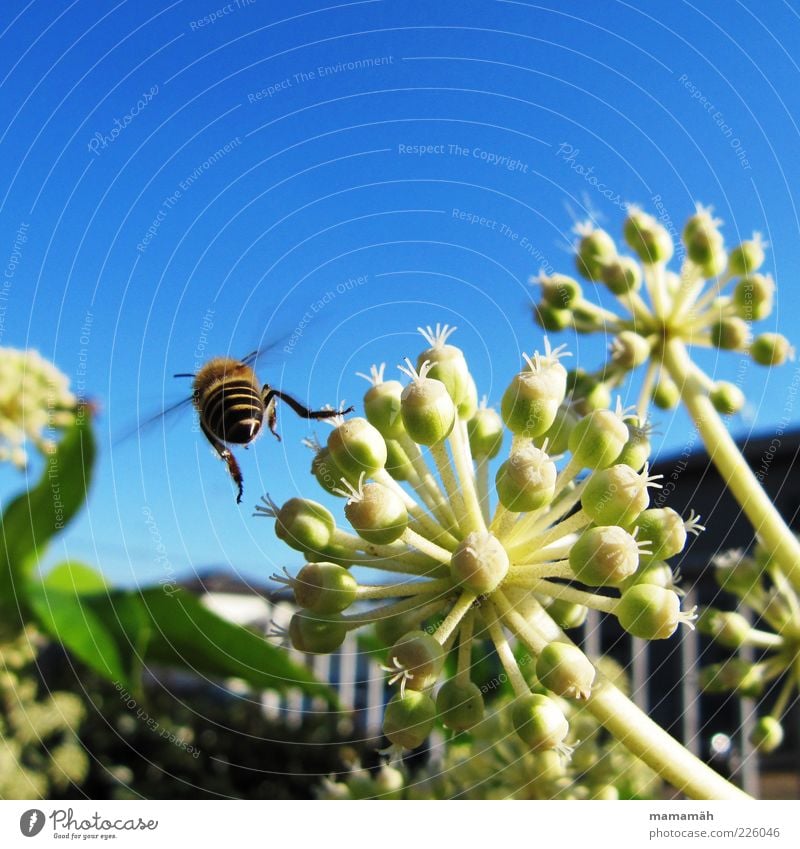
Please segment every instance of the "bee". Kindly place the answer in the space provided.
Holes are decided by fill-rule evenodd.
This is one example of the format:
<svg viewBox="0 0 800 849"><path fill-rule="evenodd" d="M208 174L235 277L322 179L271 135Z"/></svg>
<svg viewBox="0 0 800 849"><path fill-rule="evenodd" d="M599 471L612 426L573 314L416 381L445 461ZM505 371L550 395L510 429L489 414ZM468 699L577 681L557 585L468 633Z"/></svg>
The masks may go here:
<svg viewBox="0 0 800 849"><path fill-rule="evenodd" d="M175 374L175 377L193 378L192 395L174 407L179 407L191 401L197 412L201 430L218 455L226 464L230 475L237 488L237 504L241 502L243 494L243 476L230 446L235 445L249 446L260 434L265 421L271 433L280 441L281 437L277 431L277 402L282 401L299 416L306 419L325 419L353 412L353 406L343 410L326 409L318 410L309 409L290 395L267 384L260 385L253 364L260 352L253 352L242 360L226 357L212 358L195 373Z"/></svg>

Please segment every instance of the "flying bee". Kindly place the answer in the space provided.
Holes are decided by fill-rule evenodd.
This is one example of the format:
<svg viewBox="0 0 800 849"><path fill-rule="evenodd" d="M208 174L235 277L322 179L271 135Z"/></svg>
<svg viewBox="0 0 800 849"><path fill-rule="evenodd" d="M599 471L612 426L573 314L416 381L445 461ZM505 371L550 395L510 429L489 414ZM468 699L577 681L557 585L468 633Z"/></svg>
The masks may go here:
<svg viewBox="0 0 800 849"><path fill-rule="evenodd" d="M261 385L252 365L262 352L256 351L241 360L228 357L212 358L195 373L181 373L173 376L193 379L192 395L157 416L155 420L192 402L197 412L201 430L218 455L226 464L230 475L237 488L237 503L241 502L243 494L243 476L230 446L241 445L246 447L256 439L266 422L271 433L280 441L281 437L277 431L277 401L282 401L299 416L306 419L325 419L352 412L354 408L311 410L290 395L267 384Z"/></svg>

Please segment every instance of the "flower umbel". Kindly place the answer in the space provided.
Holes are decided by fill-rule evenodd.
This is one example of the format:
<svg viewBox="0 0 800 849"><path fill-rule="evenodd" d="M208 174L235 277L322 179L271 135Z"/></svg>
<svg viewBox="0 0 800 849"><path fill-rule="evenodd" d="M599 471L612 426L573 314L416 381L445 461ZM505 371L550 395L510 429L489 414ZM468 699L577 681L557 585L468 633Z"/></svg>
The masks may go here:
<svg viewBox="0 0 800 849"><path fill-rule="evenodd" d="M651 586L644 571L660 526L641 539L637 521L649 508L649 489L658 485L647 469L647 435L622 407L566 417L568 386L561 350L523 356L523 366L504 392L501 417L482 406L460 404L460 395L472 381L463 353L448 342L449 327L422 331L430 347L419 357L417 369L408 358L402 370L411 381L377 396L384 383L382 369L373 368L365 404L369 415L340 424L327 443L330 455L343 474L334 492L348 498L344 511L353 533L339 527L327 509L307 499L292 499L282 507L270 503L259 513L276 517L276 533L310 561L290 583L301 606L288 632L296 649L314 652L334 651L346 632L373 625L387 651L385 669L398 690L387 708L384 731L395 747L415 747L425 739L437 718L456 732L480 723L485 711L479 680L473 680L473 653L489 640L516 695L508 717L520 740L539 753L548 751L568 761L571 751L569 699L592 707L594 691L609 685L560 628L579 624L587 607L615 616L631 633L651 639L668 638L686 616L673 586ZM354 564L397 576L392 582L354 583L347 571ZM485 466L503 445L503 424L512 434L506 460L500 457L494 493ZM517 649L535 660L540 684L530 681L517 659ZM667 529L664 558L681 551ZM452 653L455 663L447 681L445 659ZM568 449L568 458L557 457L550 445ZM634 468L624 458L636 457Z"/></svg>
<svg viewBox="0 0 800 849"><path fill-rule="evenodd" d="M28 461L28 449L30 445L43 454L49 454L55 446L52 437L55 430L64 428L71 424L76 415L78 400L69 390L69 379L35 351L24 351L0 347L0 462L9 461L19 468L24 468Z"/></svg>

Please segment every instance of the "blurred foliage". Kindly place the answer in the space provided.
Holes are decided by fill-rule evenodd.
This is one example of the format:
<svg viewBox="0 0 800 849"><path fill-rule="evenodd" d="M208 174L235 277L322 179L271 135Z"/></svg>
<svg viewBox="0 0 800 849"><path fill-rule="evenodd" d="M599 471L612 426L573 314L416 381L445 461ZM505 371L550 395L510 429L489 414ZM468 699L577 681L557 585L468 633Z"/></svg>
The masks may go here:
<svg viewBox="0 0 800 849"><path fill-rule="evenodd" d="M109 681L137 691L143 668L147 663L159 663L215 677L234 676L248 680L254 687L284 691L297 687L331 701L332 693L325 685L316 683L306 667L290 660L284 651L267 643L262 637L211 612L192 595L174 587L168 592L162 587L133 591L110 589L102 575L90 566L69 561L58 565L42 578L39 571L50 541L83 509L94 468L96 451L92 425L93 409L69 394L67 378L35 352L0 348L0 437L9 447L0 457L27 468L31 445L39 452L42 467L38 483L20 493L3 508L0 525L0 638L11 640L32 623L67 647L72 655Z"/></svg>
<svg viewBox="0 0 800 849"><path fill-rule="evenodd" d="M49 690L39 677L36 662L43 640L33 628L27 628L17 638L0 642L0 799L36 799L56 796L86 779L89 772L89 760L78 735L86 716L85 707L79 695L65 690Z"/></svg>
<svg viewBox="0 0 800 849"><path fill-rule="evenodd" d="M416 758L407 759L399 765L381 764L365 770L355 752L351 752L351 767L345 774L324 779L318 790L319 798L340 799L645 799L659 798L664 786L658 775L606 732L594 717L577 701L560 699L559 703L569 719L571 758L565 758L553 750L534 751L514 732L509 707L514 697L507 692L498 698L484 720L470 731L456 735L432 750L428 762L420 766ZM627 692L628 684L622 668L610 658L600 658L597 665L614 684ZM534 682L533 691L544 691Z"/></svg>

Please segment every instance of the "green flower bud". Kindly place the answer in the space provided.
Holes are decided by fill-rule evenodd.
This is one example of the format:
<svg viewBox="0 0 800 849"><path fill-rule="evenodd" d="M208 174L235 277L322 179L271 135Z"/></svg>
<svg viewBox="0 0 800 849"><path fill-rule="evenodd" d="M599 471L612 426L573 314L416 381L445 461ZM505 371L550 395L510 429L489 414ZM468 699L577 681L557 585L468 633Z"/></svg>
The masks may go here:
<svg viewBox="0 0 800 849"><path fill-rule="evenodd" d="M462 586L479 594L491 593L506 576L509 566L509 558L504 548L498 539L490 533L471 532L461 541L451 557L450 570L452 578Z"/></svg>
<svg viewBox="0 0 800 849"><path fill-rule="evenodd" d="M749 622L741 614L734 612L726 612L711 608L706 608L697 620L697 630L710 637L723 646L728 648L737 649L744 644L752 629Z"/></svg>
<svg viewBox="0 0 800 849"><path fill-rule="evenodd" d="M662 372L652 394L653 403L660 409L665 410L673 409L677 404L680 399L680 391L674 381Z"/></svg>
<svg viewBox="0 0 800 849"><path fill-rule="evenodd" d="M539 694L529 694L517 698L511 707L512 713L512 722L519 737L533 750L554 749L561 745L569 733L569 724L559 706L552 698Z"/></svg>
<svg viewBox="0 0 800 849"><path fill-rule="evenodd" d="M639 564L639 551L636 540L629 533L617 526L601 526L590 528L582 533L571 549L569 555L570 565L578 580L588 586L600 586L620 583L635 572Z"/></svg>
<svg viewBox="0 0 800 849"><path fill-rule="evenodd" d="M721 244L712 254L708 261L701 266L703 276L707 279L719 276L726 270L728 258L727 252Z"/></svg>
<svg viewBox="0 0 800 849"><path fill-rule="evenodd" d="M322 488L330 494L339 494L333 491L341 486L341 480L344 476L343 472L336 464L331 456L327 446L323 446L316 452L311 464L311 471Z"/></svg>
<svg viewBox="0 0 800 849"><path fill-rule="evenodd" d="M555 464L546 453L529 444L511 452L509 459L500 466L496 475L496 486L498 497L502 505L512 512L526 512L535 510L551 502L554 495L557 472Z"/></svg>
<svg viewBox="0 0 800 849"><path fill-rule="evenodd" d="M289 637L294 648L305 653L326 654L336 651L343 644L347 631L347 625L337 614L323 614L299 609L292 617L289 627Z"/></svg>
<svg viewBox="0 0 800 849"><path fill-rule="evenodd" d="M582 369L577 369L568 373L568 383L572 396L572 405L577 413L583 416L595 410L607 409L612 401L608 386L587 373Z"/></svg>
<svg viewBox="0 0 800 849"><path fill-rule="evenodd" d="M503 437L503 423L501 417L495 410L483 407L478 409L472 419L468 421L467 428L471 453L475 459L491 459L498 455L501 448Z"/></svg>
<svg viewBox="0 0 800 849"><path fill-rule="evenodd" d="M629 430L619 416L608 410L594 410L577 422L569 438L569 448L575 460L584 468L601 469L611 465L620 454L629 438Z"/></svg>
<svg viewBox="0 0 800 849"><path fill-rule="evenodd" d="M317 614L329 614L338 613L350 606L356 597L358 585L356 581L347 569L332 563L320 562L306 564L291 582L296 602L300 607Z"/></svg>
<svg viewBox="0 0 800 849"><path fill-rule="evenodd" d="M773 333L764 333L755 338L750 347L750 354L753 360L758 364L767 366L782 365L789 359L793 358L793 348L786 337Z"/></svg>
<svg viewBox="0 0 800 849"><path fill-rule="evenodd" d="M608 233L601 229L592 229L584 234L577 245L576 266L579 274L589 280L598 282L602 276L603 266L616 257L616 248L612 239Z"/></svg>
<svg viewBox="0 0 800 849"><path fill-rule="evenodd" d="M346 477L357 478L362 471L369 477L385 466L387 455L386 444L380 432L364 418L357 417L346 421L331 432L327 444L330 454L334 461L343 471Z"/></svg>
<svg viewBox="0 0 800 849"><path fill-rule="evenodd" d="M674 591L651 584L637 584L625 590L620 599L616 612L621 626L631 635L649 640L664 639L672 636L682 618L680 607L680 598Z"/></svg>
<svg viewBox="0 0 800 849"><path fill-rule="evenodd" d="M484 701L479 687L469 680L463 681L453 678L444 683L439 690L436 701L436 706L439 716L446 727L455 731L463 731L471 728L483 719L485 710Z"/></svg>
<svg viewBox="0 0 800 849"><path fill-rule="evenodd" d="M382 800L395 800L402 799L405 786L405 777L402 771L386 764L382 764L374 779L374 786L375 796Z"/></svg>
<svg viewBox="0 0 800 849"><path fill-rule="evenodd" d="M514 433L533 438L544 434L552 425L566 393L566 370L556 359L548 357L543 359L534 359L530 368L517 374L504 393L501 404L501 415L507 427Z"/></svg>
<svg viewBox="0 0 800 849"><path fill-rule="evenodd" d="M770 275L752 274L739 280L734 290L732 301L739 317L746 321L757 321L765 318L771 313L772 309L775 291L775 283Z"/></svg>
<svg viewBox="0 0 800 849"><path fill-rule="evenodd" d="M651 444L649 438L649 427L639 425L638 417L625 418L625 423L628 428L629 438L615 462L627 465L639 472L648 460L651 452Z"/></svg>
<svg viewBox="0 0 800 849"><path fill-rule="evenodd" d="M613 785L607 784L596 788L591 791L590 796L591 800L617 801L620 798L618 789Z"/></svg>
<svg viewBox="0 0 800 849"><path fill-rule="evenodd" d="M551 642L542 651L536 663L536 676L544 687L560 696L576 699L588 698L595 678L595 668L581 650L571 644L560 642Z"/></svg>
<svg viewBox="0 0 800 849"><path fill-rule="evenodd" d="M334 516L322 505L309 499L291 498L277 511L275 529L276 536L294 549L304 552L308 550L319 551L329 546L335 527Z"/></svg>
<svg viewBox="0 0 800 849"><path fill-rule="evenodd" d="M742 552L732 552L714 559L715 565L714 576L721 589L736 594L743 598L750 594L755 589L761 587L761 582L764 571L763 567L752 558L744 556Z"/></svg>
<svg viewBox="0 0 800 849"><path fill-rule="evenodd" d="M398 481L404 481L408 479L408 472L411 467L408 457L401 445L396 440L390 439L386 439L387 457L385 468L392 478Z"/></svg>
<svg viewBox="0 0 800 849"><path fill-rule="evenodd" d="M714 386L709 395L711 401L715 409L722 415L732 415L741 411L745 403L745 397L742 391L732 383L724 381L718 381Z"/></svg>
<svg viewBox="0 0 800 849"><path fill-rule="evenodd" d="M630 526L649 505L648 479L646 474L640 474L627 465L617 464L603 470L596 471L588 480L581 501L584 510L594 522L600 525L619 525Z"/></svg>
<svg viewBox="0 0 800 849"><path fill-rule="evenodd" d="M752 274L760 268L765 259L765 253L761 239L757 235L754 239L745 241L731 250L728 259L728 270L733 275L743 275Z"/></svg>
<svg viewBox="0 0 800 849"><path fill-rule="evenodd" d="M641 562L645 558L640 556L640 567L636 572L621 585L624 590L635 584L650 584L673 590L675 586L674 576L671 567L666 563L662 561L657 561L650 563Z"/></svg>
<svg viewBox="0 0 800 849"><path fill-rule="evenodd" d="M624 223L624 236L627 243L645 265L669 261L674 251L674 246L670 234L653 216L633 208Z"/></svg>
<svg viewBox="0 0 800 849"><path fill-rule="evenodd" d="M718 664L712 664L701 670L700 679L700 686L705 692L714 693L736 692L741 696L749 698L759 698L763 693L764 689L763 668L751 662L735 657Z"/></svg>
<svg viewBox="0 0 800 849"><path fill-rule="evenodd" d="M536 324L547 332L559 332L565 330L573 324L573 314L571 310L555 307L545 302L541 303L533 307L533 317Z"/></svg>
<svg viewBox="0 0 800 849"><path fill-rule="evenodd" d="M758 719L750 733L749 740L752 746L761 753L768 754L773 752L780 747L784 738L784 732L781 723L775 718L771 716L766 716Z"/></svg>
<svg viewBox="0 0 800 849"><path fill-rule="evenodd" d="M399 381L391 380L374 384L366 393L364 397L364 408L367 420L378 430L385 439L397 439L403 435L404 429L401 413L401 396L403 389L402 385Z"/></svg>
<svg viewBox="0 0 800 849"><path fill-rule="evenodd" d="M389 652L389 664L403 674L406 689L423 690L434 684L442 669L444 662L444 652L440 643L430 633L416 629L399 638Z"/></svg>
<svg viewBox="0 0 800 849"><path fill-rule="evenodd" d="M358 769L351 773L347 779L347 787L349 791L349 798L356 800L372 799L375 793L375 788L373 780L369 772L363 769Z"/></svg>
<svg viewBox="0 0 800 849"><path fill-rule="evenodd" d="M611 292L616 295L622 295L640 290L642 283L642 275L640 266L633 258L622 256L617 256L602 266L602 280Z"/></svg>
<svg viewBox="0 0 800 849"><path fill-rule="evenodd" d="M336 543L332 543L318 550L307 549L302 551L308 563L316 563L329 562L343 567L348 568L353 564L356 557L351 549Z"/></svg>
<svg viewBox="0 0 800 849"><path fill-rule="evenodd" d="M345 515L356 532L366 541L377 544L388 544L400 538L407 528L408 522L407 510L401 498L386 487L376 483L368 483L361 486L359 491L348 501L344 509Z"/></svg>
<svg viewBox="0 0 800 849"><path fill-rule="evenodd" d="M577 628L583 625L588 615L588 609L586 606L566 601L562 599L552 599L547 603L546 608L548 613L560 628L565 629Z"/></svg>
<svg viewBox="0 0 800 849"><path fill-rule="evenodd" d="M430 363L427 373L429 377L442 382L456 405L461 403L469 389L470 374L464 355L460 348L447 344L447 340L457 328L437 324L435 328L430 327L418 329L430 346L417 357L417 369L420 373L425 362Z"/></svg>
<svg viewBox="0 0 800 849"><path fill-rule="evenodd" d="M711 262L723 246L723 239L718 227L720 222L711 216L711 211L698 207L697 213L689 218L684 228L683 239L689 258L696 264L702 267Z"/></svg>
<svg viewBox="0 0 800 849"><path fill-rule="evenodd" d="M394 645L402 636L419 627L419 618L412 611L391 616L384 616L376 620L374 625L375 635L380 647L388 649Z"/></svg>
<svg viewBox="0 0 800 849"><path fill-rule="evenodd" d="M436 717L436 707L434 702L427 694L408 689L403 693L396 693L387 705L383 723L383 732L392 743L403 748L414 749L421 745L433 729Z"/></svg>
<svg viewBox="0 0 800 849"><path fill-rule="evenodd" d="M555 419L549 430L542 437L537 437L534 441L537 447L542 447L546 438L547 441L547 450L553 457L568 451L568 438L578 419L574 412L569 407L561 406L558 411Z"/></svg>
<svg viewBox="0 0 800 849"><path fill-rule="evenodd" d="M428 446L439 443L449 435L456 421L456 410L455 405L444 383L427 377L427 369L423 367L419 373L411 372L412 380L404 389L401 398L401 413L408 435L418 444Z"/></svg>
<svg viewBox="0 0 800 849"><path fill-rule="evenodd" d="M638 529L637 540L648 553L642 553L643 562L665 561L683 551L687 538L686 524L678 513L671 508L652 508L642 512L636 520Z"/></svg>
<svg viewBox="0 0 800 849"><path fill-rule="evenodd" d="M457 406L457 412L459 419L466 421L470 421L474 416L479 408L477 387L470 373L468 377L467 389L462 399Z"/></svg>
<svg viewBox="0 0 800 849"><path fill-rule="evenodd" d="M582 289L579 283L573 278L566 275L556 273L550 276L543 274L537 279L542 289L542 298L548 305L561 309L566 309L576 304L582 299Z"/></svg>
<svg viewBox="0 0 800 849"><path fill-rule="evenodd" d="M720 349L729 350L741 349L748 344L750 337L749 327L743 319L736 317L730 317L721 319L710 327L712 344Z"/></svg>
<svg viewBox="0 0 800 849"><path fill-rule="evenodd" d="M572 307L572 317L576 331L585 334L597 332L603 330L605 326L605 319L600 311L590 302L581 302Z"/></svg>
<svg viewBox="0 0 800 849"><path fill-rule="evenodd" d="M613 362L626 369L634 369L648 361L651 353L651 345L644 337L633 331L624 330L613 340L611 348Z"/></svg>

